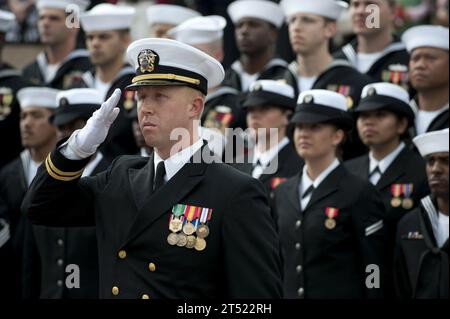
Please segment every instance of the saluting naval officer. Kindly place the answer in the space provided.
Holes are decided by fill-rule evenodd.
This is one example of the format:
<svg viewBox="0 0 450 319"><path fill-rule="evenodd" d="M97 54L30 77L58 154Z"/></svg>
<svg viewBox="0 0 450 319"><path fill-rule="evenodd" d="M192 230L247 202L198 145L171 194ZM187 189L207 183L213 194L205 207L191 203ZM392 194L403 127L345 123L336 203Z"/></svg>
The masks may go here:
<svg viewBox="0 0 450 319"><path fill-rule="evenodd" d="M406 213L417 207L421 199L429 193L425 169L425 163L421 156L411 149L412 148L408 129L414 126L415 113L409 103L409 93L398 85L383 82L368 85L364 88L361 101L355 111L358 117L357 127L361 140L370 149L369 153L346 163L348 169L359 177L372 183L380 193L387 211L386 226L388 230L388 259L387 271L391 270L397 223ZM389 288L392 297L394 293L393 284ZM392 284L392 281L386 283Z"/></svg>
<svg viewBox="0 0 450 319"><path fill-rule="evenodd" d="M449 299L449 293L449 129L426 133L415 138L414 142L421 154L426 159L426 168L431 194L422 199L419 207L402 218L398 226L396 252L394 267L398 298L408 299Z"/></svg>
<svg viewBox="0 0 450 319"><path fill-rule="evenodd" d="M303 161L298 155L292 142L288 136L289 119L291 118L296 106L296 98L294 94L294 90L290 85L272 80L260 80L253 83L248 94L243 103L243 108L247 109L247 123L250 130L251 146L247 155L241 158L237 157L232 165L236 168L260 180L266 187L270 195L276 187L297 173L303 165Z"/></svg>
<svg viewBox="0 0 450 319"><path fill-rule="evenodd" d="M325 90L311 90L300 94L297 108L291 122L295 123L294 142L298 153L305 160L305 164L298 174L279 186L275 191L274 205L284 264L284 297L291 299L296 298L320 299L335 298L379 298L383 296L383 277L385 245L385 208L376 189L369 183L351 174L337 159L337 149L352 125L352 119L347 110L346 99L343 95ZM380 285L372 289L366 285L366 270L369 265L376 265L379 270Z"/></svg>
<svg viewBox="0 0 450 319"><path fill-rule="evenodd" d="M119 110L116 105L120 95L119 90L89 119L87 125L72 136L49 155L41 168L24 201L23 208L34 224L69 226L96 225L99 254L100 284L100 298L281 298L281 270L278 239L263 185L259 182L222 163L215 162L208 147L199 137L197 120L201 117L208 86L216 86L223 80L224 72L219 62L199 50L180 42L166 39L142 39L131 44L126 54L135 67L137 74L128 89L137 90L139 124L147 144L155 149L150 158L132 156L118 157L106 172L90 178L80 178L89 158L103 141Z"/></svg>

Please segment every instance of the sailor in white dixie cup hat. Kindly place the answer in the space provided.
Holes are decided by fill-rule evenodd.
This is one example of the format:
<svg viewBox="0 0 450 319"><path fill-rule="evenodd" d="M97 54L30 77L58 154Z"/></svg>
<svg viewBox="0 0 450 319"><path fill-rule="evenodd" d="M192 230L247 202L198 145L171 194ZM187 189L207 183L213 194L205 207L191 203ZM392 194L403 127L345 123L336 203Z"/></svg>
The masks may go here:
<svg viewBox="0 0 450 319"><path fill-rule="evenodd" d="M279 30L284 22L284 15L280 7L276 3L265 0L239 0L231 3L228 7L228 13L234 25L236 41L240 56L239 60L235 61L227 72L225 84L238 90L246 93L252 83L259 79L271 79L275 80L282 79L284 74L287 70L287 63L283 60L275 57L275 47L277 42Z"/></svg>
<svg viewBox="0 0 450 319"><path fill-rule="evenodd" d="M422 199L419 207L405 216L400 222L398 227L395 264L394 264L397 293L398 297L404 299L449 299L449 279L448 275L449 263L448 255L449 251L449 129L444 129L423 134L416 137L414 143L426 161L426 168L431 194Z"/></svg>
<svg viewBox="0 0 450 319"><path fill-rule="evenodd" d="M410 60L410 81L417 94L411 102L412 106L417 109L415 132L418 135L428 132L445 129L449 127L449 96L448 92L449 82L449 29L441 26L422 25L410 28L403 34L402 39L411 55Z"/></svg>
<svg viewBox="0 0 450 319"><path fill-rule="evenodd" d="M79 20L79 15L89 6L89 1L81 0L37 0L36 5L39 17L38 26L40 41L45 47L33 62L24 68L23 73L24 77L31 81L33 85L45 86L63 90L76 86L80 80L83 73L87 71L91 66L88 56L88 52L83 49L77 49L77 39L80 29L77 23ZM73 25L66 23L70 20Z"/></svg>
<svg viewBox="0 0 450 319"><path fill-rule="evenodd" d="M24 211L34 224L96 225L98 236L100 283L100 298L184 298L281 298L281 264L277 234L263 186L255 180L220 162L199 137L198 126L208 88L220 84L225 74L220 63L208 55L186 44L172 40L151 38L133 42L128 49L127 57L136 69L136 75L128 89L136 90L138 103L138 120L147 145L155 149L149 159L138 156L118 157L107 171L91 178L79 178L90 157L104 140L110 126L117 115L118 91L95 112L83 129L74 132L70 138L47 157L46 168L41 169L23 204ZM197 269L181 280L176 279L181 269ZM221 269L221 276L217 276L217 269Z"/></svg>
<svg viewBox="0 0 450 319"><path fill-rule="evenodd" d="M153 4L148 7L146 12L147 22L150 29L150 36L158 38L167 38L168 36L167 32L171 29L188 20L192 18L202 16L199 12L182 6L167 4Z"/></svg>
<svg viewBox="0 0 450 319"><path fill-rule="evenodd" d="M299 97L297 107L291 122L295 124L294 141L298 154L304 159L305 165L292 177L275 189L274 204L275 209L274 214L277 218L284 263L284 298L312 299L383 298L383 289L370 289L359 279L365 276L366 265L373 263L379 265L382 273L384 268L384 253L386 234L384 226L385 210L380 198L373 185L356 177L338 161L338 148L343 142L347 133L352 127L352 118L347 111L346 99L343 95L325 90L304 91Z"/></svg>

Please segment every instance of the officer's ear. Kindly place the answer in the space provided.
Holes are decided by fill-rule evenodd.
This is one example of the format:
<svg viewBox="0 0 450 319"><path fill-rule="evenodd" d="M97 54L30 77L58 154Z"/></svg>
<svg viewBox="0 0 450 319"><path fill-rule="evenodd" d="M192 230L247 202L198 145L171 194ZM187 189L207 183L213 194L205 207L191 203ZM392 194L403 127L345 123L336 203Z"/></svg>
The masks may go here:
<svg viewBox="0 0 450 319"><path fill-rule="evenodd" d="M200 119L204 108L205 98L205 96L200 92L196 90L190 89L191 92L190 97L191 103L189 103L189 106L188 113L190 117L196 119Z"/></svg>

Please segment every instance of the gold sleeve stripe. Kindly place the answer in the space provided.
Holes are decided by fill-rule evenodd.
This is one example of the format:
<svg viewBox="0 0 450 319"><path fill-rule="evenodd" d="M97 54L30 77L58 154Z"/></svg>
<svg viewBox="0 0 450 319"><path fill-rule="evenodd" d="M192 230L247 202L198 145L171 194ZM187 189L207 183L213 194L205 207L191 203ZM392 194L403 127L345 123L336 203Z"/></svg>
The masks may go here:
<svg viewBox="0 0 450 319"><path fill-rule="evenodd" d="M200 80L188 77L176 75L174 74L146 74L138 76L137 76L132 79L133 84L140 81L149 80L174 80L191 84L199 85L200 84Z"/></svg>
<svg viewBox="0 0 450 319"><path fill-rule="evenodd" d="M82 173L72 177L64 177L60 176L54 172L52 170L49 164L48 157L45 162L45 164L48 174L52 177L57 180L64 181L71 181L81 177Z"/></svg>
<svg viewBox="0 0 450 319"><path fill-rule="evenodd" d="M72 172L64 172L55 167L55 166L52 162L50 154L49 154L47 158L49 166L50 166L53 171L57 174L61 176L73 177L73 176L82 174L84 169L78 170L80 171Z"/></svg>

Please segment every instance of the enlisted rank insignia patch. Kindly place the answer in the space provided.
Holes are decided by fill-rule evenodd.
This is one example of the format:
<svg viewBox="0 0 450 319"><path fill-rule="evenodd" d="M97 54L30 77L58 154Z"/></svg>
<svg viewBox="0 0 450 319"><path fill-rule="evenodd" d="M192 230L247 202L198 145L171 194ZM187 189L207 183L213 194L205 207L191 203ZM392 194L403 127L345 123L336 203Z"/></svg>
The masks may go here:
<svg viewBox="0 0 450 319"><path fill-rule="evenodd" d="M0 121L4 119L10 114L12 110L11 107L13 100L13 92L11 88L5 87L0 87Z"/></svg>
<svg viewBox="0 0 450 319"><path fill-rule="evenodd" d="M159 57L157 53L149 49L148 49L141 51L138 56L138 61L139 69L141 73L149 73L153 72L155 68L159 63Z"/></svg>
<svg viewBox="0 0 450 319"><path fill-rule="evenodd" d="M170 217L169 226L170 233L167 238L167 242L172 246L185 247L188 249L194 249L198 251L202 251L206 249L206 239L210 233L210 229L208 224L212 216L213 210L210 208L206 208L183 204L178 204L172 207L172 213Z"/></svg>

